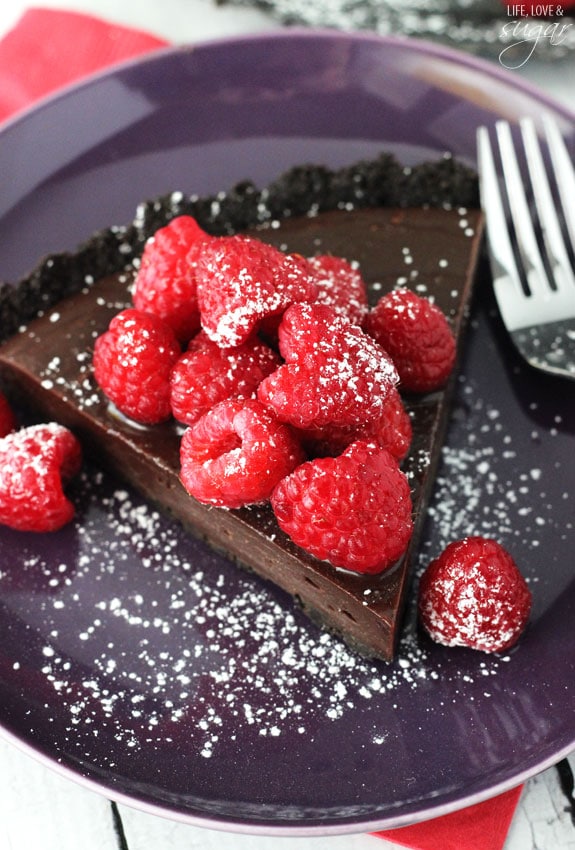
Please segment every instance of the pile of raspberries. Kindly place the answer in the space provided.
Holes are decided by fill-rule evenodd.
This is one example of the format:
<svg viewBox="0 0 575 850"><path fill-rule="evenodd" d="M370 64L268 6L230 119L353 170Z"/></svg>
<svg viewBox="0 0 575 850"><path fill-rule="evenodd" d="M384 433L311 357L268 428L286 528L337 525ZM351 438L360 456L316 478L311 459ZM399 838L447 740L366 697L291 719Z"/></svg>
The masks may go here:
<svg viewBox="0 0 575 850"><path fill-rule="evenodd" d="M340 257L325 255L308 258L282 251L249 235L209 236L190 216L180 216L158 231L145 247L133 286L133 305L117 314L94 345L93 375L105 395L124 416L149 427L174 418L182 427L180 478L189 495L205 504L231 510L268 501L281 528L301 548L336 567L367 574L378 574L393 565L405 552L412 532L412 506L409 483L400 465L410 446L411 423L399 392L427 393L443 386L455 365L455 343L448 321L434 303L405 288L395 289L369 308L365 283L357 266ZM9 432L0 442L0 455L25 456L27 450L47 458L52 477L44 486L44 505L35 516L24 521L0 485L0 521L17 529L43 531L58 527L72 516L60 482L78 469L80 453L75 439L57 425ZM457 625L457 600L432 593L442 582L441 569L432 586L424 582L420 608L424 625L435 640L495 652L515 642L527 619L531 598L512 559L499 558L496 573L509 573L499 610L506 605L503 622L487 640L484 629L472 634ZM462 595L470 596L466 566L457 573ZM452 591L458 580L450 573L447 583ZM442 570L453 569L446 558Z"/></svg>
<svg viewBox="0 0 575 850"><path fill-rule="evenodd" d="M392 565L405 551L412 531L412 508L409 484L400 466L411 440L411 423L397 388L423 392L442 386L453 368L455 343L446 318L436 306L404 288L384 297L372 311L368 307L366 285L357 266L331 254L310 258L284 252L249 235L209 237L190 216L181 216L157 232L146 244L133 287L133 306L115 316L106 332L96 340L93 363L96 382L122 414L149 426L173 418L185 427L180 450L182 483L191 496L206 504L231 509L269 501L281 528L303 549L335 566L365 573L378 573Z"/></svg>

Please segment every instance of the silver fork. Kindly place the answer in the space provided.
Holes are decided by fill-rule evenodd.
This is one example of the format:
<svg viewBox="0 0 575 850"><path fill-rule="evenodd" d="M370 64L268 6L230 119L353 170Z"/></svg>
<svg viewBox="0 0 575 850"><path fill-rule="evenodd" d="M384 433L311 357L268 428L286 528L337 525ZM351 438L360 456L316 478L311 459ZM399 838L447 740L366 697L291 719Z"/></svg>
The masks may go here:
<svg viewBox="0 0 575 850"><path fill-rule="evenodd" d="M544 117L543 123L550 163L548 167L532 119L522 119L519 125L523 155L518 156L511 126L505 121L496 122L495 128L503 177L500 181L488 129L480 126L477 135L481 203L485 216L488 248L495 294L503 321L519 353L534 367L575 379L575 274L573 263L575 248L575 171L562 137L555 123ZM528 166L525 177L519 162L524 160Z"/></svg>

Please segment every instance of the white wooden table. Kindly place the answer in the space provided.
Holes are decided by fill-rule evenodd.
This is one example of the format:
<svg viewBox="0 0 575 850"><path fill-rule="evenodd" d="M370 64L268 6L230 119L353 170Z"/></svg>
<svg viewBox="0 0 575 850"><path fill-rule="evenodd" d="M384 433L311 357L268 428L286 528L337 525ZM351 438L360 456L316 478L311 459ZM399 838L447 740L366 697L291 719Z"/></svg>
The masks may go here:
<svg viewBox="0 0 575 850"><path fill-rule="evenodd" d="M399 847L368 835L337 836L324 838L248 836L220 832L173 822L114 803L44 766L9 742L0 739L0 850L116 850L216 850L350 850ZM254 10L217 7L209 0L121 0L61 0L57 3L38 0L33 4L13 0L0 6L0 38L28 6L52 6L96 14L115 22L144 29L174 42L192 42L214 37L273 29L279 26L263 14ZM575 850L575 801L572 788L575 760L574 756L527 782L505 846L505 850ZM548 68L532 60L517 72L575 110L575 59Z"/></svg>
<svg viewBox="0 0 575 850"><path fill-rule="evenodd" d="M0 741L0 847L4 850L138 850L269 850L399 850L399 846L369 835L352 835L321 837L289 837L245 836L206 829L170 821L120 805L115 804L46 768L8 743ZM574 802L562 791L558 771L553 768L527 782L509 833L504 850L575 850ZM571 765L575 771L575 759L570 759Z"/></svg>

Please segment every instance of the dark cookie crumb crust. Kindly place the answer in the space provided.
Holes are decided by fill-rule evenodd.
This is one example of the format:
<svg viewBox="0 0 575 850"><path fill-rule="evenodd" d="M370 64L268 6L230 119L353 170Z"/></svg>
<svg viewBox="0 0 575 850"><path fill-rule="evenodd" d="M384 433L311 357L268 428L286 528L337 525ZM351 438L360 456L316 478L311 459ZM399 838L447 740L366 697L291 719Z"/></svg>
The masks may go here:
<svg viewBox="0 0 575 850"><path fill-rule="evenodd" d="M227 192L201 197L173 193L142 203L132 224L102 231L94 235L73 254L61 253L47 256L29 276L16 284L0 283L0 342L8 338L24 323L85 286L88 278L95 279L122 270L141 254L145 241L158 229L175 217L184 214L193 216L205 230L215 235L237 232L252 228L271 220L350 207L479 207L478 179L473 171L447 154L440 159L404 168L393 155L384 152L377 159L360 162L334 171L318 164L293 167L263 189L259 189L250 181L240 182Z"/></svg>

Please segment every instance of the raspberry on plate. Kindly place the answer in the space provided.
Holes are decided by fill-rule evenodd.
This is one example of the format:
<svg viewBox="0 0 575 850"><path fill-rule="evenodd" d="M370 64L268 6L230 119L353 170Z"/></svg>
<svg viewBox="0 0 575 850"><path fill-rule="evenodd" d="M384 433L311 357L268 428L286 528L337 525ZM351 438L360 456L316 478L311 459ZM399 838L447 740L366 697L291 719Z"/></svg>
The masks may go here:
<svg viewBox="0 0 575 850"><path fill-rule="evenodd" d="M263 322L279 316L291 303L315 299L317 292L307 261L299 255L287 254L250 236L236 235L212 239L201 253L197 268L198 295L202 326L212 340L222 347L232 347L243 343Z"/></svg>
<svg viewBox="0 0 575 850"><path fill-rule="evenodd" d="M280 365L280 358L272 349L254 337L235 348L227 349L219 348L202 330L191 342L186 352L179 358L171 373L171 400L173 416L181 423L191 425L217 403L232 396L250 396L255 392L260 381Z"/></svg>
<svg viewBox="0 0 575 850"><path fill-rule="evenodd" d="M151 425L167 420L171 415L170 392L170 379L171 371L181 353L180 346L170 326L156 315L129 308L116 315L112 320L107 331L96 339L93 361L95 379L105 394L116 406L121 413L139 423Z"/></svg>
<svg viewBox="0 0 575 850"><path fill-rule="evenodd" d="M196 276L194 256L196 247L210 238L197 223L193 217L183 215L176 218L159 230L146 243L134 284L133 302L137 309L158 315L171 326L180 343L185 345L200 328L200 316L197 298Z"/></svg>
<svg viewBox="0 0 575 850"><path fill-rule="evenodd" d="M69 430L54 423L26 427L11 433L0 440L0 523L20 531L45 532L58 530L73 518L75 509L64 493L63 485L79 471L81 464L81 450L79 442Z"/></svg>
<svg viewBox="0 0 575 850"><path fill-rule="evenodd" d="M361 325L368 311L367 287L358 267L339 257L331 255L318 255L308 259L312 271L318 288L317 302L326 304L333 307L335 311L345 316L353 323Z"/></svg>
<svg viewBox="0 0 575 850"><path fill-rule="evenodd" d="M525 628L531 609L531 594L523 577L509 553L495 540L478 536L472 536L449 544L440 556L431 562L421 578L418 603L421 622L434 641L449 646L462 646L490 653L503 651L515 643Z"/></svg>
<svg viewBox="0 0 575 850"><path fill-rule="evenodd" d="M456 355L455 340L447 319L441 310L429 300L407 289L396 289L382 297L369 313L364 321L364 328L390 355L400 376L400 386L402 390L419 393L429 392L438 389L445 383L453 368Z"/></svg>
<svg viewBox="0 0 575 850"><path fill-rule="evenodd" d="M344 428L380 421L388 394L397 381L397 373L390 359L377 342L348 320L334 312L333 308L320 304L294 304L286 311L279 328L279 349L286 362L260 384L258 398L274 410L280 419L302 429L315 429L330 426Z"/></svg>
<svg viewBox="0 0 575 850"><path fill-rule="evenodd" d="M0 439L16 429L17 425L16 417L6 397L0 391Z"/></svg>
<svg viewBox="0 0 575 850"><path fill-rule="evenodd" d="M271 497L271 503L279 525L295 543L319 559L328 561L334 566L361 573L376 574L391 566L406 550L412 531L412 505L409 485L406 477L390 453L371 442L357 441L336 458L317 458L300 465L277 485Z"/></svg>
<svg viewBox="0 0 575 850"><path fill-rule="evenodd" d="M278 482L304 460L300 444L289 427L279 422L270 411L254 399L233 398L220 402L185 432L182 438L180 451L182 483L188 492L200 502L228 508L237 508L266 501Z"/></svg>

